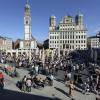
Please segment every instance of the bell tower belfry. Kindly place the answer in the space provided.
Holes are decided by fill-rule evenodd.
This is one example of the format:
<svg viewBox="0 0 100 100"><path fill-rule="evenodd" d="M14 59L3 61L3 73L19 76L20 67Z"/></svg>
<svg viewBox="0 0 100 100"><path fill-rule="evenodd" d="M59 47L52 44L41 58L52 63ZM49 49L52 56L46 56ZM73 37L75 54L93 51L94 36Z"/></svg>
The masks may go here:
<svg viewBox="0 0 100 100"><path fill-rule="evenodd" d="M31 22L30 9L29 0L27 0L25 7L24 16L24 31L25 35L24 33L24 39L27 40L31 40L32 36L31 29Z"/></svg>

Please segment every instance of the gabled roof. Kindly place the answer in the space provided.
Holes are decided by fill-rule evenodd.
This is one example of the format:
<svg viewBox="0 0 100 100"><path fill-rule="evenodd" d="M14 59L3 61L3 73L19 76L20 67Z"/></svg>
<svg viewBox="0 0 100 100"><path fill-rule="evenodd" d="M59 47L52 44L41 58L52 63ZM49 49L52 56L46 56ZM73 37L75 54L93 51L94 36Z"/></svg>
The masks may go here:
<svg viewBox="0 0 100 100"><path fill-rule="evenodd" d="M32 35L32 40L36 41L34 40L36 40Z"/></svg>
<svg viewBox="0 0 100 100"><path fill-rule="evenodd" d="M0 38L5 39L4 37L0 36Z"/></svg>
<svg viewBox="0 0 100 100"><path fill-rule="evenodd" d="M12 39L13 38L4 37L0 36L0 38L4 39L4 40L8 39Z"/></svg>

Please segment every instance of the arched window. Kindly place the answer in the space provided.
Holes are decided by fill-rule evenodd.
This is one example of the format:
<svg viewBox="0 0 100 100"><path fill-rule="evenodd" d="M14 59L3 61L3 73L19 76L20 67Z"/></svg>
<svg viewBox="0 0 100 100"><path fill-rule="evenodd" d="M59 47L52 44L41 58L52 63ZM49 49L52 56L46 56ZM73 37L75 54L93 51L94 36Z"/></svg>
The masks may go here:
<svg viewBox="0 0 100 100"><path fill-rule="evenodd" d="M28 24L28 21L26 21L26 24Z"/></svg>

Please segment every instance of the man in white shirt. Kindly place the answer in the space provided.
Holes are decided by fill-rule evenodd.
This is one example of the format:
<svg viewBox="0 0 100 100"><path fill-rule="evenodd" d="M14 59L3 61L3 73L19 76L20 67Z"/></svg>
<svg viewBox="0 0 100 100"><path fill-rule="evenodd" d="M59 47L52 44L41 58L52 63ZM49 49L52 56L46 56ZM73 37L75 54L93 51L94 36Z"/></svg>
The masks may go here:
<svg viewBox="0 0 100 100"><path fill-rule="evenodd" d="M38 71L39 69L37 64L35 67L35 74L38 74Z"/></svg>

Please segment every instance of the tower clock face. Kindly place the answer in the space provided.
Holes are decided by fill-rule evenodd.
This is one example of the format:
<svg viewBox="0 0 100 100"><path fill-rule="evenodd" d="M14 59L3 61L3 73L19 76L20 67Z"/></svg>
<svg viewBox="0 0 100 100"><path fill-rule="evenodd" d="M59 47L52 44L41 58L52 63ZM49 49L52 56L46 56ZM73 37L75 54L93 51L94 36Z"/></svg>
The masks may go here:
<svg viewBox="0 0 100 100"><path fill-rule="evenodd" d="M29 25L31 20L30 17L26 16L25 16L24 19L24 23L28 25L28 23Z"/></svg>

